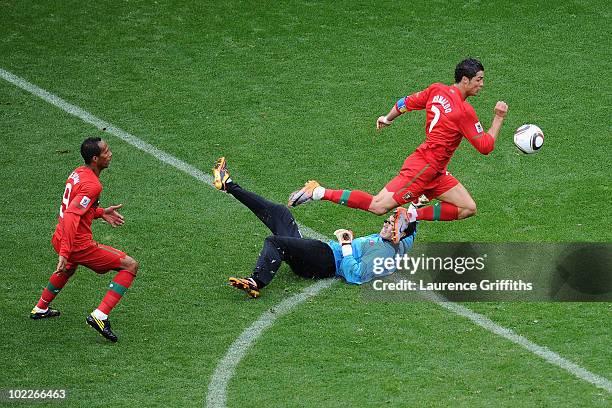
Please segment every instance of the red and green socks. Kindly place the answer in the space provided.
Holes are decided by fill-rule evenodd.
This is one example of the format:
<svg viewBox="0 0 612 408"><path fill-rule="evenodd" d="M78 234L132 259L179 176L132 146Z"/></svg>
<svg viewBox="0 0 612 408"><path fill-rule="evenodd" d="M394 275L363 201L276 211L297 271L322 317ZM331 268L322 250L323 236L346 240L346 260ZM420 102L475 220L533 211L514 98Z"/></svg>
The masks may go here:
<svg viewBox="0 0 612 408"><path fill-rule="evenodd" d="M92 312L93 316L101 320L107 319L108 315L121 299L127 290L131 285L135 277L136 276L127 270L120 270L109 285L109 289L97 309Z"/></svg>
<svg viewBox="0 0 612 408"><path fill-rule="evenodd" d="M65 285L70 277L70 276L65 273L61 272L57 272L52 274L47 285L44 289L38 302L35 307L36 312L43 312L47 310L50 303L59 293L60 291Z"/></svg>
<svg viewBox="0 0 612 408"><path fill-rule="evenodd" d="M439 202L432 205L428 206L417 209L417 220L436 221L447 221L458 220L459 208L453 204L448 203L444 202Z"/></svg>
<svg viewBox="0 0 612 408"><path fill-rule="evenodd" d="M368 193L358 190L339 190L325 189L321 187L317 187L313 194L313 199L318 200L325 200L350 207L368 211L374 197ZM429 221L450 221L458 219L459 209L456 205L444 202L439 202L433 205L420 208L417 211L417 219Z"/></svg>
<svg viewBox="0 0 612 408"><path fill-rule="evenodd" d="M334 202L338 204L345 205L351 208L355 208L368 211L374 197L368 193L358 190L337 190L325 189L321 199Z"/></svg>

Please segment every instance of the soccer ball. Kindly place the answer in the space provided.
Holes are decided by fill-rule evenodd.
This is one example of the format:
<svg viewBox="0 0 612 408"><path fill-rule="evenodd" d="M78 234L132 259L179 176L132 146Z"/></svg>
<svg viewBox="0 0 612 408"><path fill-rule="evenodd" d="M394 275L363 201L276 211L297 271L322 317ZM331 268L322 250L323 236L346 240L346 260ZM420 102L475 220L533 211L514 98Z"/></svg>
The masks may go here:
<svg viewBox="0 0 612 408"><path fill-rule="evenodd" d="M519 150L526 154L530 154L538 152L542 146L544 141L544 135L542 131L538 126L531 124L525 124L517 129L514 134L514 143Z"/></svg>

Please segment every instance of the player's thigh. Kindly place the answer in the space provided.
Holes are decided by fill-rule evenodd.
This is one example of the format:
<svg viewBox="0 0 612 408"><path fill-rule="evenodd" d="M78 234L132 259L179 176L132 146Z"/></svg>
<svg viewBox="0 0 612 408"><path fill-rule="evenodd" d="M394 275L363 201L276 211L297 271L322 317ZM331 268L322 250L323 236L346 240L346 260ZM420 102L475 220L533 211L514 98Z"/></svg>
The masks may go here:
<svg viewBox="0 0 612 408"><path fill-rule="evenodd" d="M288 237L274 237L275 241L284 252L284 259L294 272L300 276L307 278L322 278L334 276L335 272L335 260L332 249L325 243L319 240Z"/></svg>
<svg viewBox="0 0 612 408"><path fill-rule="evenodd" d="M261 219L271 230L274 235L294 237L300 238L302 237L297 224L293 216L287 207L279 205L275 205L269 209L269 212L263 216L271 219Z"/></svg>
<svg viewBox="0 0 612 408"><path fill-rule="evenodd" d="M446 171L447 172L441 174L429 183L426 187L423 194L430 200L437 199L445 193L449 191L456 186L460 184L459 180L454 177L450 172Z"/></svg>
<svg viewBox="0 0 612 408"><path fill-rule="evenodd" d="M84 250L76 252L71 258L72 261L88 268L97 273L103 274L111 270L116 270L121 268L125 258L127 257L127 254L115 248L101 244L96 244Z"/></svg>
<svg viewBox="0 0 612 408"><path fill-rule="evenodd" d="M386 190L392 193L392 197L399 205L403 205L419 197L433 180L437 178L440 174L427 163L422 161L416 161L413 163L405 163L409 167L404 167L400 173L385 186Z"/></svg>
<svg viewBox="0 0 612 408"><path fill-rule="evenodd" d="M435 199L436 198L441 201L456 205L457 207L474 209L476 208L476 204L469 192L461 183L457 181L455 185L444 192L440 194L435 195Z"/></svg>

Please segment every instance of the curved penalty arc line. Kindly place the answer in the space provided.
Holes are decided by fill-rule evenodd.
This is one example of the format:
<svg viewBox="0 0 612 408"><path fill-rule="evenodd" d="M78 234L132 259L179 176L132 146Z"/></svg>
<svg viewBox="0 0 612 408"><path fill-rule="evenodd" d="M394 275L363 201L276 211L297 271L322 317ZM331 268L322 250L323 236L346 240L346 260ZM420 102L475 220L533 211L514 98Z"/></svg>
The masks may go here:
<svg viewBox="0 0 612 408"><path fill-rule="evenodd" d="M206 406L210 408L225 408L227 401L227 391L228 385L235 372L236 368L240 362L246 355L251 346L262 336L263 332L274 324L277 319L287 314L293 309L310 298L317 295L321 291L331 286L337 279L330 279L321 280L314 284L309 286L299 293L284 300L265 312L253 323L246 329L241 334L231 345L228 349L226 353L217 365L209 383L206 399Z"/></svg>

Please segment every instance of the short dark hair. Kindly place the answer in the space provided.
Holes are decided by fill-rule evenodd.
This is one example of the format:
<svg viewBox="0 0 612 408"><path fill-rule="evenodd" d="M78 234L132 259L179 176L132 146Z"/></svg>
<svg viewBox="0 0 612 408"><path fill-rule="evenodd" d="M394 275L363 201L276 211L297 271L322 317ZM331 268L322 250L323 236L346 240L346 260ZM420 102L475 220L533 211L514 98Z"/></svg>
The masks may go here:
<svg viewBox="0 0 612 408"><path fill-rule="evenodd" d="M472 58L467 58L462 61L456 66L455 71L455 83L459 83L464 76L471 80L479 71L484 71L484 67L480 61L476 59Z"/></svg>
<svg viewBox="0 0 612 408"><path fill-rule="evenodd" d="M82 142L80 149L81 154L86 164L90 164L93 157L101 155L101 150L99 144L102 140L100 137L89 137Z"/></svg>

